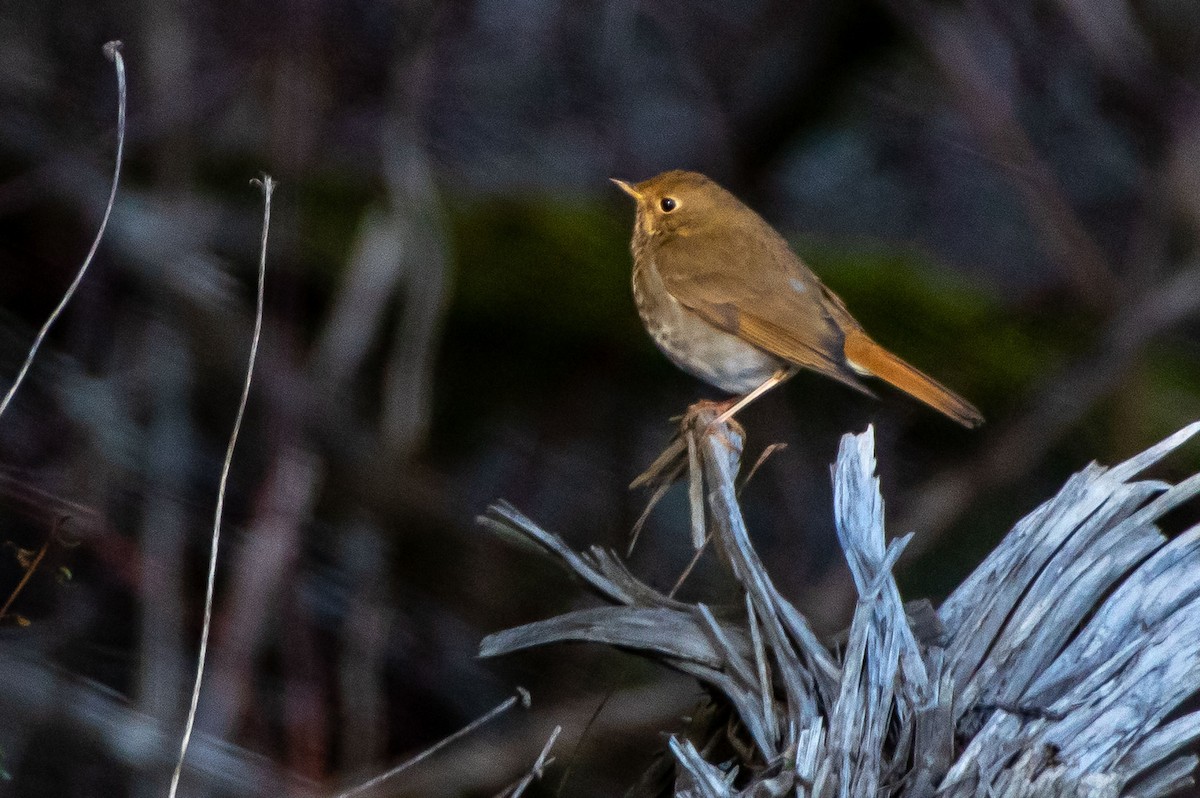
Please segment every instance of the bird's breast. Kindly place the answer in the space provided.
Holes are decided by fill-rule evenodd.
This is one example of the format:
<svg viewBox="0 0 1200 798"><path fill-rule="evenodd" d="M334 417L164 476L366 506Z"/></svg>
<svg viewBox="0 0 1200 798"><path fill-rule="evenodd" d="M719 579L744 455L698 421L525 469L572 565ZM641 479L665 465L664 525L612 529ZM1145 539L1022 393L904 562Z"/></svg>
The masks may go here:
<svg viewBox="0 0 1200 798"><path fill-rule="evenodd" d="M644 253L636 254L632 282L635 304L645 327L658 348L677 366L696 377L729 393L738 394L751 391L784 365L783 361L734 335L717 327L683 305L667 291L652 257Z"/></svg>

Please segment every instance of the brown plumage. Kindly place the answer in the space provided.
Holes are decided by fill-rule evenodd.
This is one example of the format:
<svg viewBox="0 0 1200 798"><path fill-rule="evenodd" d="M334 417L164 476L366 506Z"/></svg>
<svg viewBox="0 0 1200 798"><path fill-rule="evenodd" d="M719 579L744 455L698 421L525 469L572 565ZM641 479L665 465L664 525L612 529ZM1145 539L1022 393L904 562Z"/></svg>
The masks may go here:
<svg viewBox="0 0 1200 798"><path fill-rule="evenodd" d="M635 185L613 180L638 201L633 240L633 292L640 315L656 345L680 368L730 393L756 395L806 367L869 394L859 376L876 376L970 428L984 421L974 406L874 342L835 294L825 287L773 228L726 190L699 173L672 170Z"/></svg>

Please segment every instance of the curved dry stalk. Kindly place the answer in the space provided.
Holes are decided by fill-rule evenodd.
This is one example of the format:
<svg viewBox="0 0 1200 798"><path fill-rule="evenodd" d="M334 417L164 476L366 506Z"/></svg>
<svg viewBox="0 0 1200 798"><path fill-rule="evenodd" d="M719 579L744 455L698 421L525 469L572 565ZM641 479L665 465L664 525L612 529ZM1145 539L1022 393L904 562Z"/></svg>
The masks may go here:
<svg viewBox="0 0 1200 798"><path fill-rule="evenodd" d="M39 331L18 374L0 402L0 417L5 412L26 376L39 349L46 336L76 292L94 258L107 227L114 205L119 182L124 147L126 123L126 75L124 61L121 54L122 42L115 40L104 45L103 52L108 59L113 62L118 82L118 115L116 156L110 191L101 222L90 248L74 279Z"/></svg>
<svg viewBox="0 0 1200 798"><path fill-rule="evenodd" d="M270 222L272 196L276 184L272 177L264 175L261 181L252 181L262 189L264 197L264 209L256 297L255 320L246 374L233 427L227 447L220 477L211 544L204 613L196 673L189 710L178 757L169 789L170 798L176 796L183 765L193 731L207 654L208 640L210 635L220 534L227 484L233 456L249 396L262 328L267 248Z"/></svg>

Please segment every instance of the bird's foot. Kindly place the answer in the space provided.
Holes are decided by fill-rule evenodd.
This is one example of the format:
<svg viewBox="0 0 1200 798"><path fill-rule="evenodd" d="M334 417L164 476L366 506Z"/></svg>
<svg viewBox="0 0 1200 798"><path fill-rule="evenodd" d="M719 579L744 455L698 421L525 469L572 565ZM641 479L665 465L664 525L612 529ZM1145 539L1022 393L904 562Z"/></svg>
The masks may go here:
<svg viewBox="0 0 1200 798"><path fill-rule="evenodd" d="M698 432L702 435L719 435L719 440L732 451L740 451L740 443L735 443L733 437L745 439L745 429L735 420L718 421L721 415L739 401L735 398L723 401L701 400L688 407L684 413L671 419L678 424L678 430L666 449L629 487L634 488L670 483L681 477L688 465L688 437Z"/></svg>
<svg viewBox="0 0 1200 798"><path fill-rule="evenodd" d="M733 451L735 447L727 434L720 434L722 426L739 438L744 440L746 435L744 427L733 418L727 416L728 412L736 406L741 398L736 397L721 401L707 400L699 400L688 408L682 418L680 425L682 432L694 427L700 429L700 424L704 425L702 435L719 435L719 440Z"/></svg>

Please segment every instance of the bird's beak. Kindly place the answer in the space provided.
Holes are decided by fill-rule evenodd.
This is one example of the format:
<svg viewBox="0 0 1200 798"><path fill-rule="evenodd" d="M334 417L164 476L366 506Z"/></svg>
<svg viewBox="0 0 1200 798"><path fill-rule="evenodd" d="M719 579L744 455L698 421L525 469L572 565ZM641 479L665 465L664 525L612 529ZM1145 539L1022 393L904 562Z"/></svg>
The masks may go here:
<svg viewBox="0 0 1200 798"><path fill-rule="evenodd" d="M610 180L625 192L631 196L636 200L640 201L642 198L642 194L635 189L632 185L625 181L615 178L610 178Z"/></svg>

